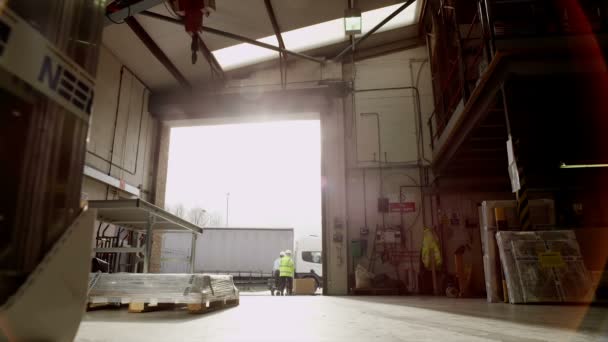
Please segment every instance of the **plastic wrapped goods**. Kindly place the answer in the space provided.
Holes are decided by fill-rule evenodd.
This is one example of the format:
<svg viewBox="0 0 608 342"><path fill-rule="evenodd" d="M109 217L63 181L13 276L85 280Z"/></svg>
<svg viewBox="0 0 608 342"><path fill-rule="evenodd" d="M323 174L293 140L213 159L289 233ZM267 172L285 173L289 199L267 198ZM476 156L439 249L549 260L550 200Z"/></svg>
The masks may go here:
<svg viewBox="0 0 608 342"><path fill-rule="evenodd" d="M527 232L501 231L496 234L501 263L506 279L510 303L563 302L589 302L593 296L590 276L585 267L575 235L573 231L559 231L545 231Z"/></svg>
<svg viewBox="0 0 608 342"><path fill-rule="evenodd" d="M102 273L95 273L90 275L88 301L90 303L148 303L152 304L161 303L190 304L229 300L237 300L239 296L239 291L234 285L231 275L185 274L146 274L116 273L112 274Z"/></svg>
<svg viewBox="0 0 608 342"><path fill-rule="evenodd" d="M496 219L496 208L502 208L506 225L509 230L515 230L519 229L519 221L517 211L517 202L514 200L501 200L497 201L484 201L479 208L479 213L480 231L482 246L484 274L486 286L487 302L502 302L502 277L499 262L499 253L495 237L498 230ZM547 199L529 200L530 210L530 218L533 229L540 230L552 228L555 224L554 205L554 201Z"/></svg>

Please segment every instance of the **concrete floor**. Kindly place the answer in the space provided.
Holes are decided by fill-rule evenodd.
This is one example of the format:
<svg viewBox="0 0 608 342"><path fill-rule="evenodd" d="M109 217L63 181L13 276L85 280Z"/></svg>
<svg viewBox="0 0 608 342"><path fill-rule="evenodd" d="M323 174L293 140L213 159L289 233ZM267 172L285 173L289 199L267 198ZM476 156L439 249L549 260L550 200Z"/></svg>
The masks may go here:
<svg viewBox="0 0 608 342"><path fill-rule="evenodd" d="M76 341L320 341L538 341L608 341L608 307L488 304L483 299L451 299L439 297L335 297L313 296L283 297L257 296L242 296L240 306L202 315L191 315L184 311L163 311L129 315L125 309L87 312L84 317Z"/></svg>

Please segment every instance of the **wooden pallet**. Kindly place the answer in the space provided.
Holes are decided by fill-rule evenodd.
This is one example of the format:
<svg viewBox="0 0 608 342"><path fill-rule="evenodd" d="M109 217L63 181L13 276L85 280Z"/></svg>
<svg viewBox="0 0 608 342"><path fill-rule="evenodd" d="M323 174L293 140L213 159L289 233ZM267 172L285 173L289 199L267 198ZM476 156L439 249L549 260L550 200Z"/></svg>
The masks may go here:
<svg viewBox="0 0 608 342"><path fill-rule="evenodd" d="M86 309L87 311L91 311L107 309L115 309L120 308L121 305L118 303L87 303Z"/></svg>
<svg viewBox="0 0 608 342"><path fill-rule="evenodd" d="M150 303L136 302L129 303L128 310L129 313L140 313L167 310L173 310L179 307L187 307L188 313L199 314L219 310L239 305L239 299L233 299L231 300L225 300L213 301L208 303L186 304L159 303L155 305L151 305Z"/></svg>
<svg viewBox="0 0 608 342"><path fill-rule="evenodd" d="M129 313L139 313L155 311L168 310L173 310L181 304L165 303L159 303L155 305L152 305L148 303L137 302L129 303L128 310Z"/></svg>
<svg viewBox="0 0 608 342"><path fill-rule="evenodd" d="M188 304L188 309L189 313L194 314L200 314L223 309L239 305L239 298L235 299L222 301L218 301L206 303L194 304Z"/></svg>

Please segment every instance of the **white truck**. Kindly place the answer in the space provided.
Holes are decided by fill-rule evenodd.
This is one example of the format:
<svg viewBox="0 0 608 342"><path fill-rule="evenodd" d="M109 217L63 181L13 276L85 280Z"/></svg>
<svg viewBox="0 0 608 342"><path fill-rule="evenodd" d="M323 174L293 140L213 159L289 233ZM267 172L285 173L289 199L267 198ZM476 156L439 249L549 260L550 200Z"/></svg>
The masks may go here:
<svg viewBox="0 0 608 342"><path fill-rule="evenodd" d="M323 274L322 269L322 239L316 236L309 236L298 239L296 242L293 255L295 266L295 278L314 278L319 289L322 285Z"/></svg>
<svg viewBox="0 0 608 342"><path fill-rule="evenodd" d="M323 284L322 271L322 240L316 236L308 236L296 239L295 247L292 254L292 258L294 262L296 279L307 278L311 278L315 280L317 289L321 288ZM268 278L268 288L273 296L277 285L274 278Z"/></svg>

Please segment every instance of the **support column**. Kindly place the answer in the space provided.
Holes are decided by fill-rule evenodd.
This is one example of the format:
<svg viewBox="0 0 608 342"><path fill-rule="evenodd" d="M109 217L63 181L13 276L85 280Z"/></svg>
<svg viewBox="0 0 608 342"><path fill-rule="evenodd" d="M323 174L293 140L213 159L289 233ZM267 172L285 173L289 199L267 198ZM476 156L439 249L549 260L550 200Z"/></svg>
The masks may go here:
<svg viewBox="0 0 608 342"><path fill-rule="evenodd" d="M196 233L192 233L191 251L190 258L190 273L195 273L196 252L197 239L197 235Z"/></svg>
<svg viewBox="0 0 608 342"><path fill-rule="evenodd" d="M171 128L167 125L159 121L159 127L157 131L159 136L158 140L157 155L155 173L156 184L155 185L154 204L163 209L165 205L165 199L167 176ZM151 257L149 270L153 273L160 272L160 262L162 247L162 232L154 232L153 235L152 253Z"/></svg>
<svg viewBox="0 0 608 342"><path fill-rule="evenodd" d="M323 213L324 261L324 294L331 295L348 295L347 273L348 261L348 226L346 202L346 171L344 121L344 114L342 100L338 98L328 98L327 110L321 114L322 140Z"/></svg>

